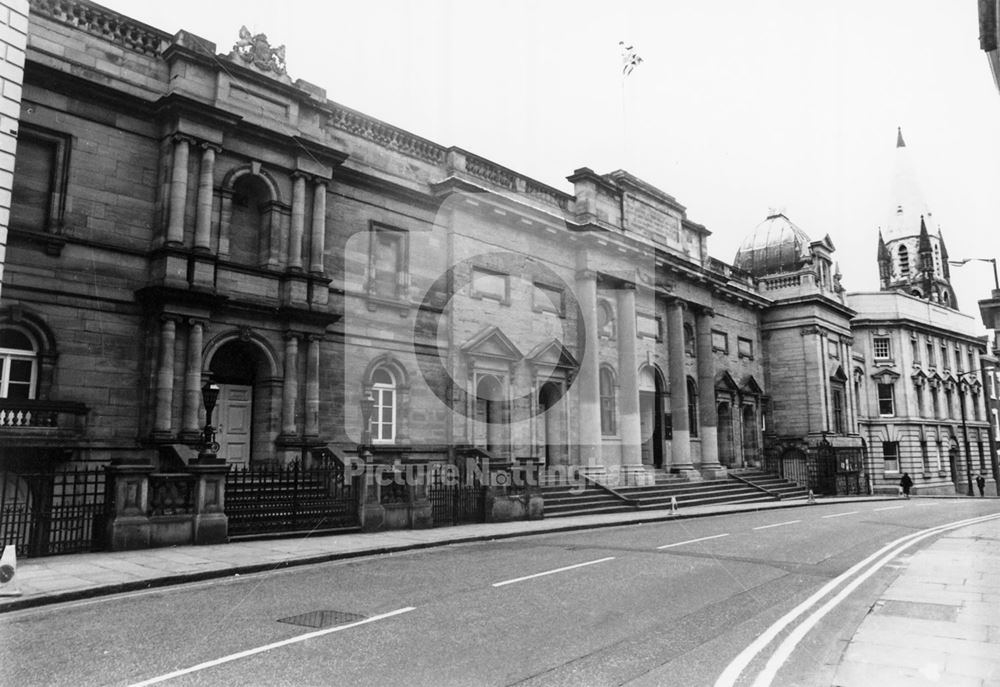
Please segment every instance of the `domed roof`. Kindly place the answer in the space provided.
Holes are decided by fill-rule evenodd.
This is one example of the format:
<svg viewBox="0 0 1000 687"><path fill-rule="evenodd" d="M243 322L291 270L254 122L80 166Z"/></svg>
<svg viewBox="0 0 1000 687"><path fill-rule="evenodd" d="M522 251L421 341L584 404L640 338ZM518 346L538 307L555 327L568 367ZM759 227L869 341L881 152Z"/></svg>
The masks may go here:
<svg viewBox="0 0 1000 687"><path fill-rule="evenodd" d="M734 262L735 267L757 276L761 276L794 270L799 268L803 262L809 258L809 248L811 241L807 234L788 219L784 214L776 213L770 215L749 234L738 250Z"/></svg>

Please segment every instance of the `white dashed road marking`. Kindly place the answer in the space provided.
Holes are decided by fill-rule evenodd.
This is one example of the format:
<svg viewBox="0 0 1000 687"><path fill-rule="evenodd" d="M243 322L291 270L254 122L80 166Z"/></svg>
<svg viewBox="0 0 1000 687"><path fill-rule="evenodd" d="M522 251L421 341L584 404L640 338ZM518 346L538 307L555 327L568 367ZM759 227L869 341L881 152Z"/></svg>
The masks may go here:
<svg viewBox="0 0 1000 687"><path fill-rule="evenodd" d="M578 568L608 561L615 560L613 556L555 569L526 576L503 581L501 582L493 583L492 587L499 587L511 584L557 573Z"/></svg>
<svg viewBox="0 0 1000 687"><path fill-rule="evenodd" d="M664 549L709 540L729 536L728 533L703 537L665 545L657 547L657 549Z"/></svg>
<svg viewBox="0 0 1000 687"><path fill-rule="evenodd" d="M754 526L753 530L760 530L777 527L793 524L801 522L801 520L792 520L794 521L789 521L767 525L755 527Z"/></svg>

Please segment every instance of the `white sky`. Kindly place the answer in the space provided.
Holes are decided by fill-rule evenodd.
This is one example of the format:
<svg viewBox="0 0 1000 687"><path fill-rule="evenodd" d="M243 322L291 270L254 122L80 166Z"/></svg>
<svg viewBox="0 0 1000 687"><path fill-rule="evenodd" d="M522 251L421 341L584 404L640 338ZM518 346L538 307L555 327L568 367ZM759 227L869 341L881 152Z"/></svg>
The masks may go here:
<svg viewBox="0 0 1000 687"><path fill-rule="evenodd" d="M326 88L328 98L444 145L457 145L562 190L572 191L565 177L584 165L602 174L622 167L678 198L692 219L709 227L711 255L730 263L741 240L775 206L816 240L830 233L848 291L877 290L876 240L891 211L890 183L897 125L902 127L927 203L942 228L950 257L996 257L1000 252L997 213L1000 179L1000 98L979 44L976 0L633 0L616 4L605 0L382 0L326 2L255 0L171 0L104 0L104 5L170 33L183 28L216 43L220 54L230 51L241 25L267 34L273 47L285 43L289 75ZM990 264L978 262L952 271L961 309L980 320L976 300L988 297L993 278ZM622 86L619 40L634 44L643 61Z"/></svg>

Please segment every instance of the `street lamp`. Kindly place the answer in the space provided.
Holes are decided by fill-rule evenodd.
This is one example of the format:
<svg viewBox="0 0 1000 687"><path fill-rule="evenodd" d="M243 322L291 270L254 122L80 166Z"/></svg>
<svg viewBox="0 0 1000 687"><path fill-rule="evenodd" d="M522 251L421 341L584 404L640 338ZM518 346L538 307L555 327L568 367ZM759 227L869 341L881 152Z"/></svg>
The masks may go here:
<svg viewBox="0 0 1000 687"><path fill-rule="evenodd" d="M992 264L994 280L994 293L1000 292L1000 279L998 279L997 262L996 258L965 258L957 260L949 260L947 264L955 266L963 266L971 261L975 261L988 262Z"/></svg>
<svg viewBox="0 0 1000 687"><path fill-rule="evenodd" d="M359 448L359 455L363 453L371 443L371 431L370 427L372 414L375 405L375 401L372 395L371 389L365 389L365 395L360 401L363 425L361 439L361 445Z"/></svg>
<svg viewBox="0 0 1000 687"><path fill-rule="evenodd" d="M220 387L208 381L201 389L203 403L206 411L206 423L203 431L198 458L198 462L213 462L217 460L217 453L219 449L219 445L215 440L216 431L212 424L212 417L220 392Z"/></svg>

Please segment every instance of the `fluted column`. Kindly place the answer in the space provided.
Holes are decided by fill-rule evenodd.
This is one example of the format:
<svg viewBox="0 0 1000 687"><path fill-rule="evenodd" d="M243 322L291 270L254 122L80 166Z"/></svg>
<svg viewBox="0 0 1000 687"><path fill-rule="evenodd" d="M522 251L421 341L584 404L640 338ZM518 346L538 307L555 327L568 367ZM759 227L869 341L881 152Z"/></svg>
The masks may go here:
<svg viewBox="0 0 1000 687"><path fill-rule="evenodd" d="M298 357L298 336L289 332L285 338L284 375L282 405L282 434L289 437L297 435L297 429L295 413L298 396L298 379L297 375Z"/></svg>
<svg viewBox="0 0 1000 687"><path fill-rule="evenodd" d="M715 370L713 354L711 327L715 311L707 307L702 307L696 310L696 323L697 361L699 396L699 412L701 444L701 469L703 476L714 478L725 476L725 470L719 462L718 443L718 423L715 393Z"/></svg>
<svg viewBox="0 0 1000 687"><path fill-rule="evenodd" d="M617 303L618 307L619 397L619 430L621 439L622 467L626 477L626 482L634 482L627 475L643 473L641 446L640 405L638 383L638 372L635 291L634 285L630 284L618 291Z"/></svg>
<svg viewBox="0 0 1000 687"><path fill-rule="evenodd" d="M173 399L176 323L175 318L167 318L161 320L160 335L160 344L157 374L156 401L154 423L154 434L170 434L172 427L172 403Z"/></svg>
<svg viewBox="0 0 1000 687"><path fill-rule="evenodd" d="M672 448L671 471L693 476L697 474L693 467L691 456L687 385L685 369L684 322L685 304L679 300L675 300L668 305L667 313L668 347L672 428Z"/></svg>
<svg viewBox="0 0 1000 687"><path fill-rule="evenodd" d="M214 172L216 150L213 146L205 145L202 152L198 190L196 222L195 228L194 249L210 250L211 242L211 217L213 202Z"/></svg>
<svg viewBox="0 0 1000 687"><path fill-rule="evenodd" d="M201 404L202 352L203 342L204 322L193 318L190 323L184 381L182 426L181 430L186 439L199 436L199 419L198 414Z"/></svg>
<svg viewBox="0 0 1000 687"><path fill-rule="evenodd" d="M311 335L308 339L307 349L306 372L305 417L305 435L312 437L319 435L319 382L320 348L321 336Z"/></svg>
<svg viewBox="0 0 1000 687"><path fill-rule="evenodd" d="M168 209L168 221L166 239L167 243L179 244L183 243L184 235L184 219L187 197L189 154L189 141L185 138L179 137L175 139Z"/></svg>
<svg viewBox="0 0 1000 687"><path fill-rule="evenodd" d="M586 468L604 467L601 460L601 433L599 383L599 344L597 318L597 308L596 273L590 270L579 270L576 277L576 286L578 301L583 317L582 325L585 350L580 364L580 368L574 387L578 390L579 432L580 465Z"/></svg>
<svg viewBox="0 0 1000 687"><path fill-rule="evenodd" d="M324 260L326 221L326 202L327 182L319 179L314 186L314 195L311 240L310 271L316 273L324 273Z"/></svg>
<svg viewBox="0 0 1000 687"><path fill-rule="evenodd" d="M305 195L306 179L302 174L294 175L293 186L291 225L289 236L288 255L288 268L296 270L300 270L302 266L302 242L304 230L305 212Z"/></svg>

